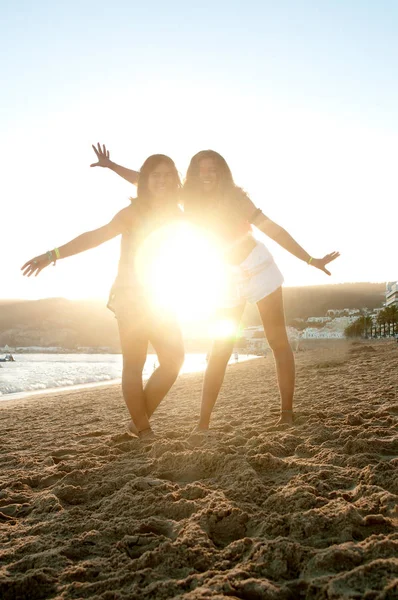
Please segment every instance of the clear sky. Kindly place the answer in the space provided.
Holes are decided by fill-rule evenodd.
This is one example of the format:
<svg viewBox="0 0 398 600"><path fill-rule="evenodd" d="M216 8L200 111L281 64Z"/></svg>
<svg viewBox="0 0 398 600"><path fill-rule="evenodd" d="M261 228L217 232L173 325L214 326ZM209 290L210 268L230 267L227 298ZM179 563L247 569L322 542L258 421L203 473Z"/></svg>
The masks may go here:
<svg viewBox="0 0 398 600"><path fill-rule="evenodd" d="M47 269L35 281L24 279L18 269L27 260L106 222L127 203L132 187L109 171L88 168L95 159L90 143L106 142L114 161L137 169L149 154L160 152L171 155L183 175L192 154L209 147L222 153L230 164L236 182L245 188L265 213L288 230L314 257L339 249L342 257L331 266L332 278L303 264L270 242L270 247L285 276L286 285L305 285L354 281L397 280L398 4L394 0L254 1L151 2L71 0L67 3L2 1L0 28L0 203L0 236L2 251L0 297L105 297L115 275L118 257L118 240Z"/></svg>

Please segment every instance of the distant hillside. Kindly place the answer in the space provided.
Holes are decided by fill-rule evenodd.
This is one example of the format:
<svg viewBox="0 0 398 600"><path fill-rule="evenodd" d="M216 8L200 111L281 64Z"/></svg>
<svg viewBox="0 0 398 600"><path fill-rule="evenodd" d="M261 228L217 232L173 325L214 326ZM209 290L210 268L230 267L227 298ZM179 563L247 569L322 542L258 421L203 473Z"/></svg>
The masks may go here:
<svg viewBox="0 0 398 600"><path fill-rule="evenodd" d="M66 348L89 347L109 347L115 350L120 350L116 319L102 301L72 301L60 298L35 301L0 301L0 346L7 344L12 347L17 346L61 346ZM355 283L310 287L285 288L284 293L287 322L291 322L295 318L305 318L309 316L323 316L328 309L357 308L367 308L372 309L381 306L384 300L385 284ZM248 306L244 316L244 325L260 324L260 320L255 306Z"/></svg>
<svg viewBox="0 0 398 600"><path fill-rule="evenodd" d="M104 302L82 301L72 301L61 298L53 298L35 301L12 301L0 304L0 346L7 344L11 346L61 346L67 348L75 348L80 346L95 347L107 346L119 350L117 323L112 313L106 307Z"/></svg>
<svg viewBox="0 0 398 600"><path fill-rule="evenodd" d="M328 309L359 308L364 308L373 309L382 306L385 299L385 283L348 283L340 284L317 286L284 288L284 300L286 319L288 323L297 318L307 318L310 316L324 316ZM260 323L257 308L253 306L249 306L245 312L244 319L246 325L254 325Z"/></svg>

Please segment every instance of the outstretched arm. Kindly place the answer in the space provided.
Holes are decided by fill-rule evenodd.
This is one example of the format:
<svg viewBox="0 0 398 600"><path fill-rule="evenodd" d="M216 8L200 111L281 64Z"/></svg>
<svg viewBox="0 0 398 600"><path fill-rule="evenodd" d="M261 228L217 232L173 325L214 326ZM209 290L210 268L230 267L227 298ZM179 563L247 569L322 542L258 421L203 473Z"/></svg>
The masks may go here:
<svg viewBox="0 0 398 600"><path fill-rule="evenodd" d="M258 229L264 233L293 255L310 265L321 270L328 275L331 275L330 271L325 266L340 256L339 252L333 252L326 255L322 258L314 258L298 244L298 242L283 228L263 215L261 219L256 220L255 225Z"/></svg>
<svg viewBox="0 0 398 600"><path fill-rule="evenodd" d="M333 252L326 255L322 258L314 258L298 244L298 243L287 231L264 215L260 209L257 209L253 202L249 198L245 197L241 204L243 213L247 219L261 231L293 255L310 265L321 270L328 275L331 275L330 271L325 266L340 256L339 252Z"/></svg>
<svg viewBox="0 0 398 600"><path fill-rule="evenodd" d="M41 255L35 257L26 262L21 268L24 276L38 275L44 268L58 260L77 254L98 246L120 234L122 232L126 209L123 209L106 225L92 231L86 232L60 247Z"/></svg>
<svg viewBox="0 0 398 600"><path fill-rule="evenodd" d="M137 185L138 182L139 172L126 168L117 164L110 160L110 154L105 145L101 146L98 142L97 146L91 145L97 157L98 162L91 164L90 167L97 167L97 166L110 169L123 178L134 185Z"/></svg>

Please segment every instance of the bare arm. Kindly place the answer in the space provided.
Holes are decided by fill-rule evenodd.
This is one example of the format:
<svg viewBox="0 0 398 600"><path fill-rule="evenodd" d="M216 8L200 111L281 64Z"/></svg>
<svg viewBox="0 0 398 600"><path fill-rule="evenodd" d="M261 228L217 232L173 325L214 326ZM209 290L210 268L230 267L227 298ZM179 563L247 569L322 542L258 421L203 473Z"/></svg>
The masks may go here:
<svg viewBox="0 0 398 600"><path fill-rule="evenodd" d="M285 229L262 214L261 217L257 218L254 223L257 228L268 236L289 252L299 259L308 263L311 257L309 253L303 249Z"/></svg>
<svg viewBox="0 0 398 600"><path fill-rule="evenodd" d="M333 252L324 256L323 258L314 258L305 250L297 242L285 229L265 216L254 204L248 197L245 197L241 203L243 213L245 217L261 231L294 256L310 265L323 271L328 275L332 274L324 267L341 255L337 252Z"/></svg>
<svg viewBox="0 0 398 600"><path fill-rule="evenodd" d="M98 167L108 168L126 180L136 186L138 182L139 172L126 168L117 164L110 160L110 154L105 145L101 146L98 142L97 146L91 145L97 157L98 162L91 164L90 167Z"/></svg>
<svg viewBox="0 0 398 600"><path fill-rule="evenodd" d="M55 249L46 253L35 257L24 264L21 269L24 275L29 277L34 274L36 276L46 267L57 259L61 259L84 252L90 249L98 246L120 234L123 229L123 225L125 221L125 211L128 209L123 209L106 225L94 230L84 233L58 248L59 257L56 256Z"/></svg>

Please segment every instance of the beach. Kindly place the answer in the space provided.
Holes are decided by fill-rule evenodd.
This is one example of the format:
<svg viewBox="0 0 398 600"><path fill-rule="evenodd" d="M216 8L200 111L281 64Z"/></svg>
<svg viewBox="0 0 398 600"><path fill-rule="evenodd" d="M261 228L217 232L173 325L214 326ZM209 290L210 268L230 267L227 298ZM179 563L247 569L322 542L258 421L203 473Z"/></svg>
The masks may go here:
<svg viewBox="0 0 398 600"><path fill-rule="evenodd" d="M280 406L272 355L230 366L214 413L211 435L189 435L198 417L203 374L194 373L182 375L152 419L158 440L144 444L124 431L129 418L118 385L68 391L0 403L1 454L0 499L0 596L1 600L98 598L105 600L183 598L187 600L233 598L245 600L346 599L386 600L398 597L398 345L393 341L365 340L359 343L340 341L309 344L295 354L298 369L294 427L276 424Z"/></svg>

